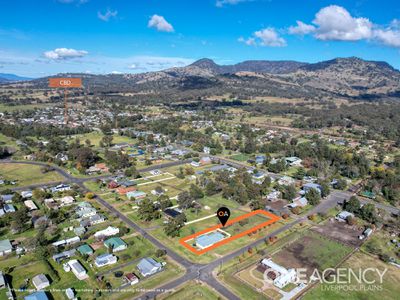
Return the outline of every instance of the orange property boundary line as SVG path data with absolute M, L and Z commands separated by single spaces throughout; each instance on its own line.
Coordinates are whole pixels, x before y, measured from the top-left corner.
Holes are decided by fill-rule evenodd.
M 223 228 L 222 224 L 216 225 L 212 227 L 202 230 L 191 235 L 185 237 L 179 240 L 179 243 L 189 250 L 195 254 L 200 255 L 209 251 L 246 235 L 265 226 L 270 225 L 280 220 L 280 217 L 269 212 L 262 210 L 256 210 L 251 212 L 237 217 L 227 222 L 225 226 L 232 225 L 232 224 L 255 215 L 260 214 L 266 215 L 270 219 L 267 221 L 253 227 L 238 234 L 231 236 L 220 241 L 206 248 L 199 250 L 187 243 L 187 241 L 209 232 L 214 231 L 218 229 Z

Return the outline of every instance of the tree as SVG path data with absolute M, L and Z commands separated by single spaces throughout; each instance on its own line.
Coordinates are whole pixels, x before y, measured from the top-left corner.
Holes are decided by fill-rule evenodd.
M 312 188 L 310 189 L 309 189 L 305 195 L 306 198 L 308 202 L 309 203 L 314 206 L 319 204 L 321 199 L 321 196 L 317 189 Z
M 186 217 L 184 213 L 182 213 L 177 217 L 166 224 L 164 226 L 164 231 L 167 236 L 174 237 L 179 236 L 180 232 L 180 230 L 184 225 L 185 220 L 186 222 Z
M 185 209 L 186 209 L 192 206 L 193 202 L 193 200 L 190 195 L 189 192 L 185 191 L 184 191 L 179 194 L 178 195 L 177 201 L 180 208 Z
M 207 196 L 211 196 L 217 193 L 218 191 L 218 187 L 215 181 L 209 179 L 205 187 L 205 193 Z
M 377 221 L 377 217 L 375 212 L 375 208 L 374 204 L 370 203 L 363 205 L 360 210 L 360 217 L 365 220 L 371 223 L 375 223 Z
M 204 193 L 201 188 L 194 184 L 191 184 L 189 192 L 192 199 L 200 199 L 204 197 Z
M 283 198 L 287 200 L 293 200 L 296 196 L 296 188 L 292 185 L 286 185 L 288 186 L 284 186 L 282 193 L 283 194 Z
M 349 200 L 344 204 L 344 209 L 349 212 L 358 214 L 359 211 L 361 206 L 359 199 L 355 196 L 351 196 Z
M 138 214 L 140 218 L 146 221 L 150 221 L 154 219 L 157 219 L 161 217 L 161 214 L 157 209 L 151 200 L 147 198 L 144 199 L 144 200 L 139 203 Z
M 321 189 L 321 195 L 323 198 L 328 196 L 330 193 L 330 188 L 329 184 L 325 181 L 320 183 Z

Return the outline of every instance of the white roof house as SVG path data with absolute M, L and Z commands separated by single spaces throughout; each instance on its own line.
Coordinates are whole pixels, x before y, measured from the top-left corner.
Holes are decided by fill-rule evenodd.
M 37 290 L 41 290 L 46 288 L 46 287 L 50 286 L 50 283 L 45 274 L 39 274 L 32 278 L 32 282 L 36 289 Z
M 59 202 L 60 202 L 60 206 L 67 206 L 73 204 L 75 201 L 74 197 L 70 196 L 65 196 L 61 198 L 59 198 L 55 199 Z
M 98 267 L 107 266 L 105 265 L 115 264 L 117 261 L 117 257 L 112 254 L 106 254 L 108 253 L 104 254 L 103 254 L 96 257 L 95 261 L 95 265 Z
M 295 269 L 289 269 L 289 270 L 275 263 L 270 259 L 263 259 L 261 262 L 263 265 L 273 270 L 276 275 L 276 277 L 273 282 L 275 286 L 276 286 L 281 289 L 285 287 L 288 284 L 295 281 L 297 276 Z
M 343 211 L 341 212 L 334 218 L 340 222 L 344 222 L 346 221 L 348 217 L 354 217 L 354 214 L 347 211 Z
M 12 252 L 12 246 L 9 240 L 0 240 L 0 256 L 2 256 L 8 254 Z
M 25 202 L 24 200 L 24 205 L 31 211 L 36 210 L 38 209 L 35 203 L 31 200 L 26 200 Z
M 147 257 L 148 258 L 144 258 L 138 263 L 137 267 L 142 275 L 146 277 L 147 276 L 154 274 L 162 270 L 163 269 L 163 265 L 160 263 L 154 260 L 153 258 Z
M 85 280 L 83 279 L 89 278 L 85 269 L 78 260 L 74 259 L 69 261 L 68 264 L 70 267 L 75 276 L 80 280 Z
M 118 234 L 119 232 L 119 228 L 114 227 L 110 226 L 105 229 L 97 232 L 93 235 L 97 238 L 104 236 L 105 237 L 106 237 Z

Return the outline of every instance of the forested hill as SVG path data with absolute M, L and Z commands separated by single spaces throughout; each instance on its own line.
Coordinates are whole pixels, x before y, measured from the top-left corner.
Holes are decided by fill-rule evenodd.
M 101 75 L 79 74 L 62 74 L 69 76 L 78 76 L 83 77 L 84 85 L 92 91 L 103 92 L 130 92 L 135 94 L 139 97 L 155 97 L 166 100 L 190 100 L 208 96 L 225 95 L 232 95 L 239 98 L 249 98 L 257 96 L 300 97 L 313 99 L 328 98 L 341 98 L 367 100 L 390 99 L 397 99 L 400 95 L 400 72 L 385 62 L 369 61 L 354 57 L 348 58 L 338 58 L 313 64 L 293 61 L 264 61 L 258 60 L 242 62 L 234 65 L 219 65 L 209 59 L 202 59 L 184 67 L 172 68 L 161 71 L 136 74 L 117 74 Z M 47 87 L 47 78 L 30 81 L 32 88 Z

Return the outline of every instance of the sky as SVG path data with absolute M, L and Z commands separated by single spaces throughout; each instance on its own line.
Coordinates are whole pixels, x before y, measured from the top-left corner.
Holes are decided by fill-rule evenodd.
M 67 72 L 83 72 L 96 74 L 115 73 L 137 73 L 187 65 L 198 59 L 207 57 L 220 64 L 232 64 L 247 60 L 292 60 L 308 62 L 316 62 L 341 57 L 355 56 L 369 60 L 385 61 L 400 70 L 400 6 L 397 0 L 320 1 L 316 0 L 42 0 L 38 1 L 24 0 L 3 0 L 0 12 L 0 73 L 11 73 L 23 76 L 38 77 Z

